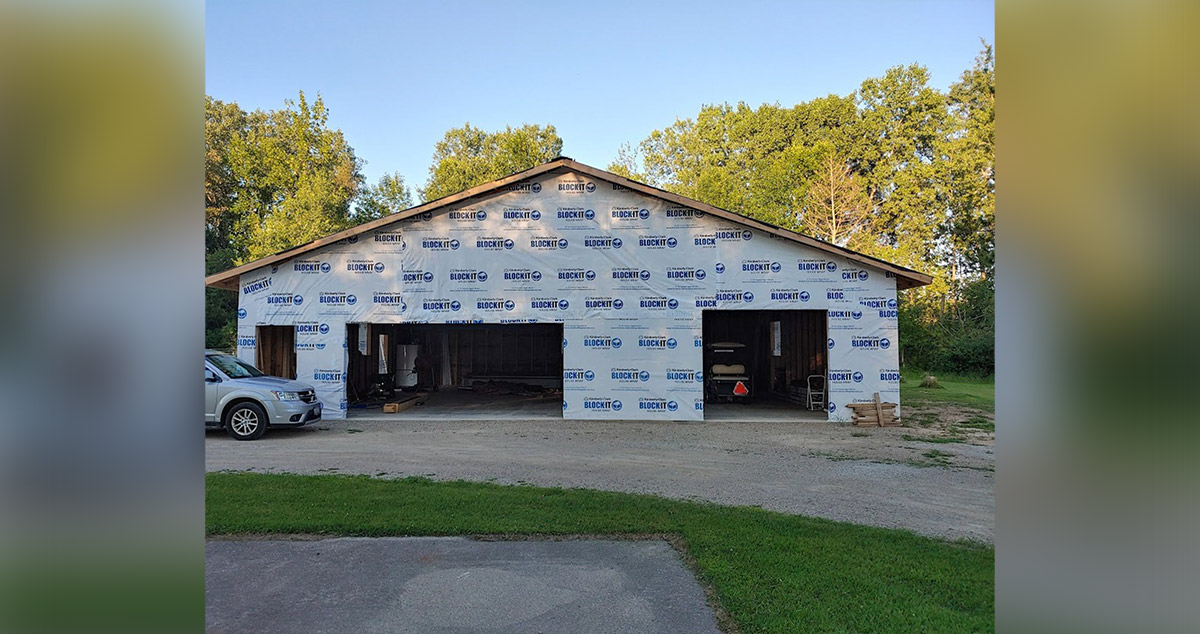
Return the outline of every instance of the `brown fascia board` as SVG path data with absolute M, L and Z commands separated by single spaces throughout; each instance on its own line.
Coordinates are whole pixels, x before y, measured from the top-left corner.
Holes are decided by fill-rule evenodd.
M 580 163 L 566 157 L 560 157 L 530 169 L 398 212 L 384 217 L 207 277 L 205 281 L 206 286 L 236 291 L 242 274 L 289 259 L 334 243 L 340 240 L 374 230 L 422 213 L 429 212 L 494 192 L 516 182 L 558 170 L 573 170 L 657 198 L 688 207 L 804 245 L 879 269 L 893 273 L 896 277 L 898 290 L 927 285 L 934 280 L 931 276 L 804 235 L 725 210 L 711 205 L 625 178 L 616 174 Z

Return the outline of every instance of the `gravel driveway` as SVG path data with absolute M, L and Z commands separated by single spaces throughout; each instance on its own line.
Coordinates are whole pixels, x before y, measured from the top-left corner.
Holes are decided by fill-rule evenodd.
M 465 480 L 611 490 L 749 506 L 877 526 L 906 528 L 928 536 L 994 541 L 993 447 L 985 445 L 935 444 L 902 440 L 906 428 L 862 429 L 823 422 L 789 423 L 662 423 L 575 421 L 409 421 L 353 419 L 293 430 L 273 430 L 257 442 L 238 442 L 219 432 L 206 432 L 206 467 L 208 471 L 231 470 L 310 474 L 325 473 L 364 474 L 382 477 L 426 476 L 438 480 Z

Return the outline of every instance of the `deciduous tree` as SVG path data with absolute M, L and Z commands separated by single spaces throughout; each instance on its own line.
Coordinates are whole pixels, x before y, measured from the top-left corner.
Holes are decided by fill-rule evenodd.
M 527 124 L 517 128 L 507 127 L 502 131 L 488 132 L 467 124 L 462 127 L 449 130 L 436 146 L 427 182 L 419 191 L 423 201 L 434 200 L 504 176 L 530 168 L 559 156 L 562 149 L 562 140 L 552 125 L 543 126 Z

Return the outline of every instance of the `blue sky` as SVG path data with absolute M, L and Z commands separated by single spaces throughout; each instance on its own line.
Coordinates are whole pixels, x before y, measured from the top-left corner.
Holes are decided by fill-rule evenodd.
M 704 103 L 793 104 L 829 94 L 846 94 L 892 66 L 917 62 L 930 69 L 934 86 L 943 90 L 971 65 L 983 38 L 994 43 L 993 2 L 959 1 L 917 2 L 611 2 L 607 3 L 485 2 L 265 2 L 209 0 L 206 6 L 206 93 L 218 99 L 238 102 L 244 109 L 276 109 L 302 89 L 311 97 L 320 92 L 331 112 L 330 125 L 342 129 L 357 155 L 367 161 L 363 172 L 372 184 L 385 172 L 400 172 L 413 187 L 425 182 L 434 146 L 447 129 L 470 123 L 489 130 L 525 123 L 554 124 L 564 141 L 563 154 L 604 169 L 624 141 L 635 143 L 680 118 L 694 117 Z

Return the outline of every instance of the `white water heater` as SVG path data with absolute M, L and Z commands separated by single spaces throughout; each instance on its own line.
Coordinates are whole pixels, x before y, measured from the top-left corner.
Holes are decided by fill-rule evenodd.
M 396 371 L 395 376 L 395 387 L 400 388 L 414 387 L 418 382 L 418 377 L 415 367 L 415 361 L 420 352 L 420 346 L 415 344 L 408 345 L 399 345 L 396 347 L 395 364 Z

